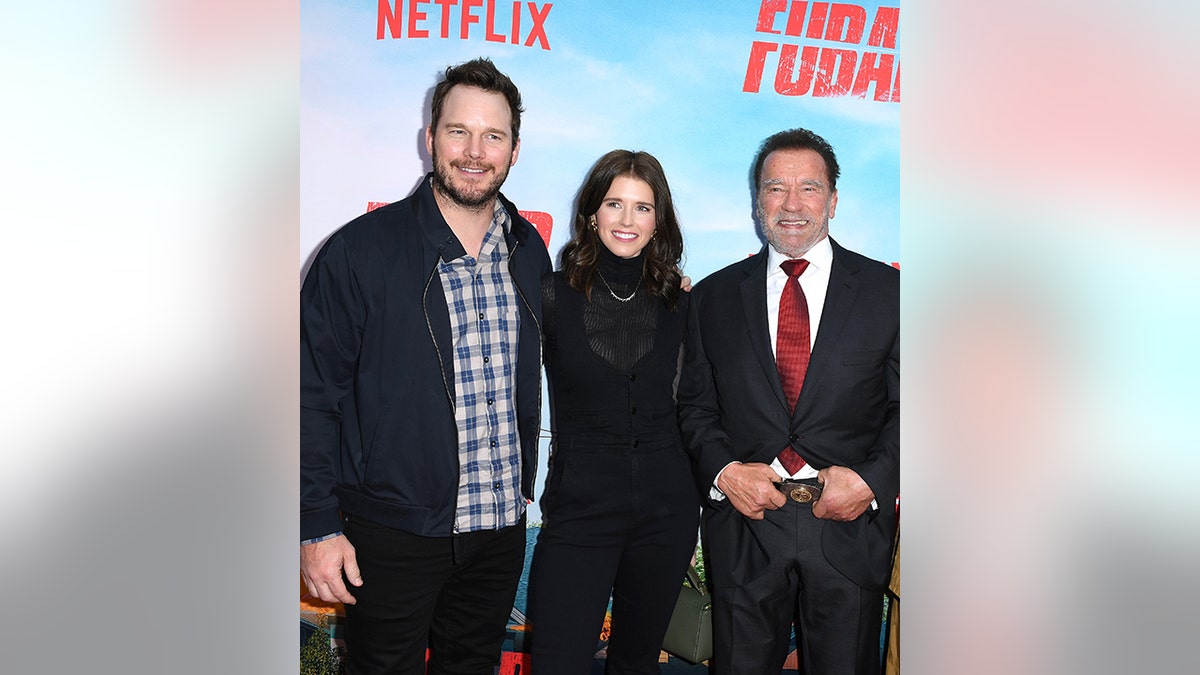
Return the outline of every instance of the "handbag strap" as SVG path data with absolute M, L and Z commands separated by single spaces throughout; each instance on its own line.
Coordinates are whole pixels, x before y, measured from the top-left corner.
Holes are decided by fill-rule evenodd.
M 694 566 L 689 565 L 686 571 L 686 576 L 692 587 L 696 589 L 702 595 L 708 595 L 708 590 L 700 578 L 699 574 Z

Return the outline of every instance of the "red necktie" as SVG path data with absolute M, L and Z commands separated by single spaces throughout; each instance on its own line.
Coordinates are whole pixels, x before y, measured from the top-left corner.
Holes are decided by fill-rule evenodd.
M 786 399 L 789 403 L 789 411 L 793 413 L 802 388 L 810 357 L 810 324 L 806 298 L 797 279 L 810 264 L 806 259 L 783 261 L 780 266 L 788 276 L 780 301 L 777 334 L 776 356 L 777 366 Z M 806 463 L 789 444 L 777 457 L 786 470 L 793 475 Z

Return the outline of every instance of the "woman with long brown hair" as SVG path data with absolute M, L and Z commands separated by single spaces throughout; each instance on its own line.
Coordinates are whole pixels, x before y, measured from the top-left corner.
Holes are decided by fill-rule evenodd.
M 606 674 L 658 673 L 658 654 L 696 539 L 700 503 L 677 427 L 674 390 L 685 327 L 687 293 L 680 293 L 681 232 L 665 174 L 659 162 L 649 153 L 615 149 L 597 160 L 576 196 L 572 238 L 561 251 L 561 269 L 543 282 L 545 353 L 554 430 L 549 472 L 542 498 L 543 526 L 534 555 L 529 604 L 534 674 L 588 675 L 611 594 L 612 624 L 606 659 Z

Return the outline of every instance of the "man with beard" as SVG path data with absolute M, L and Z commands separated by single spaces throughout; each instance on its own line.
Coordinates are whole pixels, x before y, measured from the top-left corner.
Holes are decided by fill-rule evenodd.
M 838 163 L 831 145 L 808 129 L 793 129 L 768 137 L 757 152 L 752 174 L 757 216 L 768 244 L 758 254 L 718 271 L 696 285 L 691 297 L 686 355 L 678 391 L 681 428 L 705 502 L 702 531 L 708 571 L 713 584 L 714 674 L 778 674 L 785 659 L 794 616 L 804 673 L 811 675 L 879 674 L 882 595 L 889 573 L 899 485 L 899 270 L 844 249 L 827 235 L 837 204 Z
M 347 673 L 424 673 L 428 647 L 429 673 L 493 673 L 525 558 L 525 506 L 532 497 L 540 419 L 540 279 L 551 270 L 546 247 L 535 229 L 499 191 L 519 153 L 521 101 L 517 87 L 486 58 L 448 68 L 434 91 L 426 143 L 434 168 L 410 197 L 361 216 L 336 231 L 320 249 L 301 290 L 301 571 L 310 593 L 326 601 L 346 603 Z

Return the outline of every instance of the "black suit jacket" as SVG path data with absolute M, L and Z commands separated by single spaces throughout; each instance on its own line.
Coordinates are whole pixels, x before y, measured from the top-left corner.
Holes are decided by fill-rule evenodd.
M 879 507 L 850 522 L 825 521 L 821 542 L 826 560 L 862 587 L 877 589 L 886 585 L 896 524 L 895 502 L 899 489 L 899 270 L 843 248 L 831 239 L 833 255 L 829 286 L 805 381 L 794 415 L 789 413 L 773 356 L 766 309 L 767 249 L 710 275 L 696 285 L 691 294 L 686 355 L 678 393 L 680 422 L 686 447 L 694 462 L 697 484 L 705 501 L 704 540 L 715 583 L 736 584 L 761 566 L 765 554 L 755 541 L 745 518 L 726 501 L 707 500 L 716 475 L 731 461 L 770 463 L 788 443 L 817 470 L 838 464 L 855 470 L 873 490 Z

